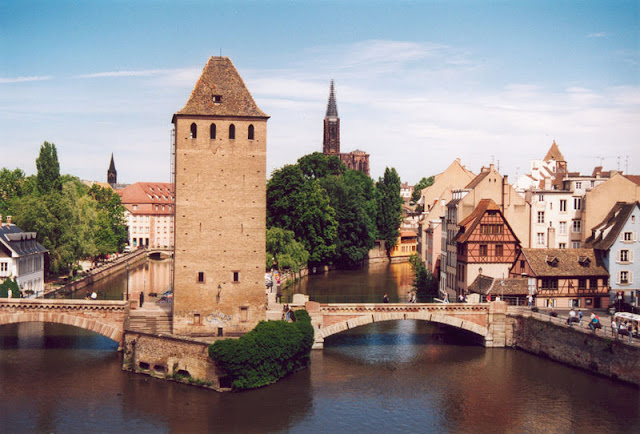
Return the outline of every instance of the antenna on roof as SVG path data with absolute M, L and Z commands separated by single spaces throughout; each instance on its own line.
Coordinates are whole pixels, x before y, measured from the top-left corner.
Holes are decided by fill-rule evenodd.
M 598 156 L 595 158 L 600 161 L 599 164 L 599 166 L 603 166 L 603 163 L 604 157 Z
M 617 170 L 620 171 L 620 158 L 622 157 L 618 156 L 616 157 L 617 159 Z
M 627 174 L 629 173 L 628 170 L 628 166 L 629 158 L 628 154 L 625 158 L 625 173 Z

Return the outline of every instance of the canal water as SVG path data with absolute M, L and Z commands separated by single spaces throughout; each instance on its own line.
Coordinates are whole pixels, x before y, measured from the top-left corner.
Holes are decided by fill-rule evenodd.
M 247 433 L 270 432 L 322 433 L 347 432 L 461 432 L 465 433 L 524 432 L 640 432 L 640 392 L 638 388 L 597 376 L 519 351 L 478 347 L 466 334 L 419 321 L 393 321 L 372 324 L 327 338 L 324 351 L 313 351 L 311 368 L 292 375 L 275 385 L 249 392 L 224 394 L 120 371 L 121 360 L 114 343 L 99 335 L 63 325 L 28 323 L 0 327 L 0 432 L 238 432 Z M 305 284 L 309 292 L 318 290 L 313 277 Z M 318 276 L 321 284 L 338 285 L 326 276 Z M 383 281 L 389 278 L 387 268 L 374 281 Z M 398 295 L 404 292 L 403 283 L 397 282 Z M 355 282 L 369 278 L 362 274 Z

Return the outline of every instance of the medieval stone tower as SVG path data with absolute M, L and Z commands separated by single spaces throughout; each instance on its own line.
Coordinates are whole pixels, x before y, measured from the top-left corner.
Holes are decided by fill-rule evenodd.
M 173 332 L 182 335 L 209 335 L 229 332 L 248 331 L 265 318 L 265 288 L 264 283 L 266 216 L 266 125 L 269 117 L 259 109 L 230 59 L 225 57 L 210 57 L 185 106 L 173 116 L 175 140 L 175 230 Z

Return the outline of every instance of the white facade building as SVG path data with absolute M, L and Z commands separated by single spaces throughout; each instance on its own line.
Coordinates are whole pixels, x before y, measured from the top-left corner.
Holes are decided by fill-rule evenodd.
M 44 255 L 47 251 L 42 245 L 36 242 L 36 232 L 24 232 L 17 226 L 10 223 L 10 218 L 8 223 L 0 224 L 0 281 L 7 279 L 15 279 L 22 292 L 27 296 L 42 296 L 44 292 Z

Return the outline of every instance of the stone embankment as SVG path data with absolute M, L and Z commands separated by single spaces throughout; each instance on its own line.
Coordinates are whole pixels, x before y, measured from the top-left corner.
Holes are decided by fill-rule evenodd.
M 640 386 L 640 346 L 636 344 L 629 344 L 627 337 L 616 340 L 615 336 L 611 336 L 610 327 L 605 326 L 596 333 L 591 332 L 590 329 L 575 325 L 571 327 L 566 324 L 566 319 L 553 318 L 547 315 L 537 314 L 523 309 L 508 314 L 506 335 L 507 345 L 578 368 Z
M 82 289 L 95 283 L 110 275 L 126 268 L 127 264 L 132 264 L 146 257 L 147 251 L 143 249 L 140 249 L 128 254 L 121 256 L 116 259 L 101 266 L 90 270 L 87 274 L 80 279 L 76 280 L 61 287 L 49 291 L 45 294 L 57 292 L 64 293 L 72 293 Z

